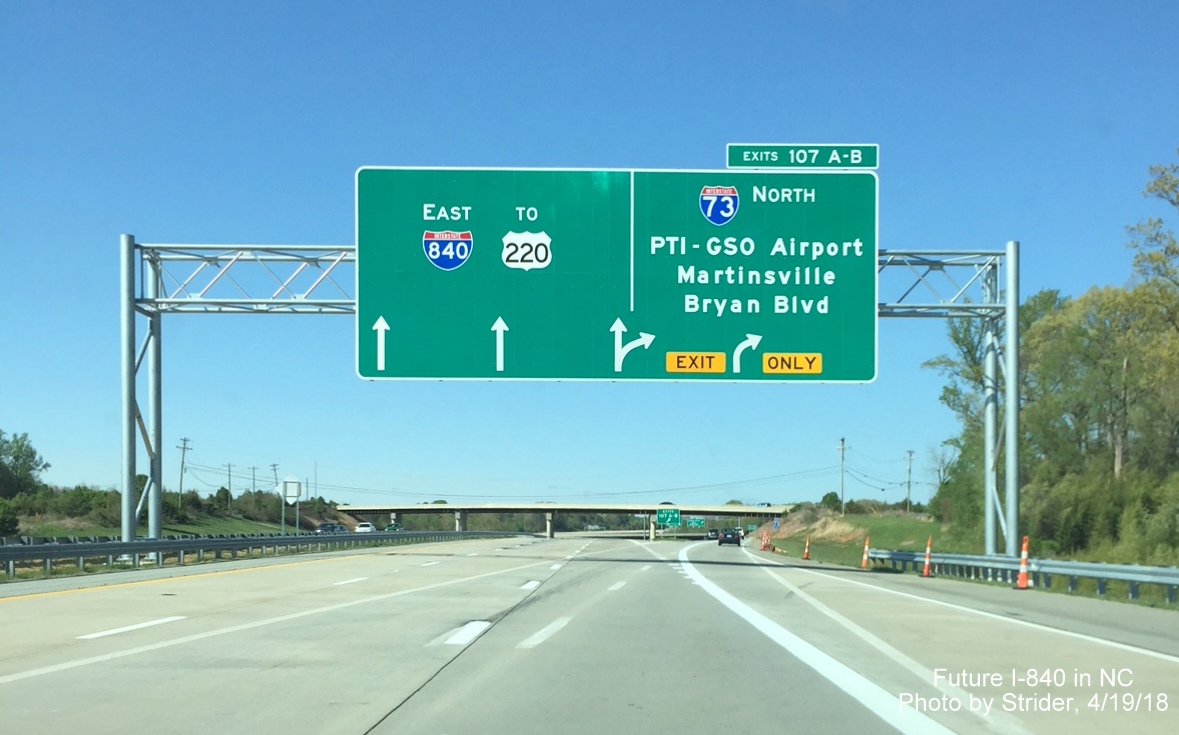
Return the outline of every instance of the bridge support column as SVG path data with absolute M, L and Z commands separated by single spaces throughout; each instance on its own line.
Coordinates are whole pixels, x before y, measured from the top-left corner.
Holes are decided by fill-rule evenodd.
M 390 513 L 390 524 L 401 524 L 401 513 L 394 511 Z
M 455 530 L 460 532 L 467 531 L 466 515 L 466 511 L 462 510 L 454 510 L 455 520 Z
M 553 521 L 554 522 L 555 513 L 550 511 L 545 513 L 546 529 L 546 537 L 550 539 L 555 538 Z
M 649 516 L 649 540 L 652 541 L 656 540 L 656 520 L 654 515 Z

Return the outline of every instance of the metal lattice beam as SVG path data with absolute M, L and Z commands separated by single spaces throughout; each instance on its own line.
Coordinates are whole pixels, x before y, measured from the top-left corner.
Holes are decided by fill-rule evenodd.
M 162 314 L 355 314 L 356 246 L 139 244 L 128 234 L 120 241 L 123 422 L 122 540 L 134 540 L 140 510 L 147 500 L 150 536 L 159 539 L 162 491 L 161 320 Z M 1010 242 L 1005 250 L 881 250 L 878 257 L 878 288 L 886 278 L 906 285 L 896 298 L 878 303 L 879 318 L 975 318 L 984 320 L 988 370 L 984 383 L 987 430 L 984 492 L 986 511 L 986 551 L 995 554 L 994 520 L 998 511 L 996 417 L 1000 326 L 1006 327 L 1003 377 L 1007 404 L 1004 416 L 1006 447 L 1006 512 L 1003 526 L 1007 555 L 1015 556 L 1018 521 L 1018 351 L 1018 243 Z M 142 438 L 150 463 L 150 474 L 139 503 L 135 503 L 137 439 Z M 146 426 L 136 396 L 136 374 L 147 357 L 149 402 Z M 140 350 L 136 349 L 136 313 L 147 317 L 148 334 Z M 998 285 L 1001 264 L 1007 271 L 1006 289 L 1001 292 Z M 970 297 L 978 289 L 982 298 Z
M 160 275 L 160 294 L 154 297 L 141 294 L 135 304 L 147 313 L 355 314 L 355 300 L 352 290 L 355 279 L 355 246 L 199 245 L 137 244 L 143 268 L 157 268 Z

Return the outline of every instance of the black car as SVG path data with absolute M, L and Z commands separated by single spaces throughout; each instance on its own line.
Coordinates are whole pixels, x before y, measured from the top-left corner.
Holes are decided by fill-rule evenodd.
M 741 536 L 737 529 L 725 529 L 720 532 L 718 540 L 718 545 L 722 545 L 729 543 L 741 546 Z
M 706 535 L 706 540 L 717 540 L 719 537 L 719 533 L 718 529 L 713 528 L 707 530 Z
M 320 534 L 333 534 L 346 532 L 347 528 L 341 524 L 332 522 L 323 522 L 317 527 L 315 533 Z

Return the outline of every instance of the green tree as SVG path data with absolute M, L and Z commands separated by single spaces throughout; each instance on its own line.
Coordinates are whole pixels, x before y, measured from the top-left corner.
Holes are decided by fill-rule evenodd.
M 49 468 L 50 464 L 41 457 L 33 447 L 26 432 L 7 437 L 4 431 L 0 430 L 0 498 L 11 498 L 19 493 L 34 492 L 40 484 L 40 473 Z
M 1179 289 L 1179 244 L 1173 231 L 1165 228 L 1162 219 L 1148 218 L 1129 228 L 1130 245 L 1136 252 L 1134 260 L 1134 273 L 1145 281 L 1159 281 L 1173 289 Z M 1152 177 L 1142 195 L 1160 200 L 1179 213 L 1179 164 L 1153 165 L 1149 170 Z M 1171 305 L 1162 304 L 1173 327 L 1179 331 L 1179 312 L 1174 311 Z
M 4 500 L 0 499 L 0 537 L 17 535 L 19 531 L 19 520 L 16 511 Z
M 820 500 L 819 505 L 835 512 L 839 512 L 842 508 L 842 504 L 838 493 L 832 491 L 825 494 Z

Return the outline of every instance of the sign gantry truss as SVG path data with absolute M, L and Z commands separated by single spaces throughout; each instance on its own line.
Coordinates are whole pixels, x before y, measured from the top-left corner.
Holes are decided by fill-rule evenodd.
M 144 506 L 148 512 L 148 536 L 161 537 L 162 483 L 161 318 L 163 314 L 355 314 L 356 246 L 138 244 L 131 234 L 120 239 L 120 282 L 122 417 L 122 540 L 132 541 Z M 984 486 L 987 555 L 996 553 L 996 521 L 1002 526 L 1007 556 L 1017 555 L 1018 515 L 1018 242 L 1009 242 L 1004 250 L 880 250 L 878 254 L 879 317 L 975 318 L 984 320 L 985 363 L 984 392 L 986 435 Z M 997 491 L 1000 375 L 1004 382 L 1005 409 L 1001 420 L 1005 441 L 1005 513 Z M 136 480 L 138 434 L 143 443 L 149 466 L 146 485 L 140 494 Z M 146 361 L 147 418 L 140 409 L 137 375 Z M 145 341 L 137 347 L 137 314 L 147 320 Z M 886 288 L 905 283 L 890 302 Z M 1000 288 L 1000 272 L 1005 270 L 1005 288 Z

